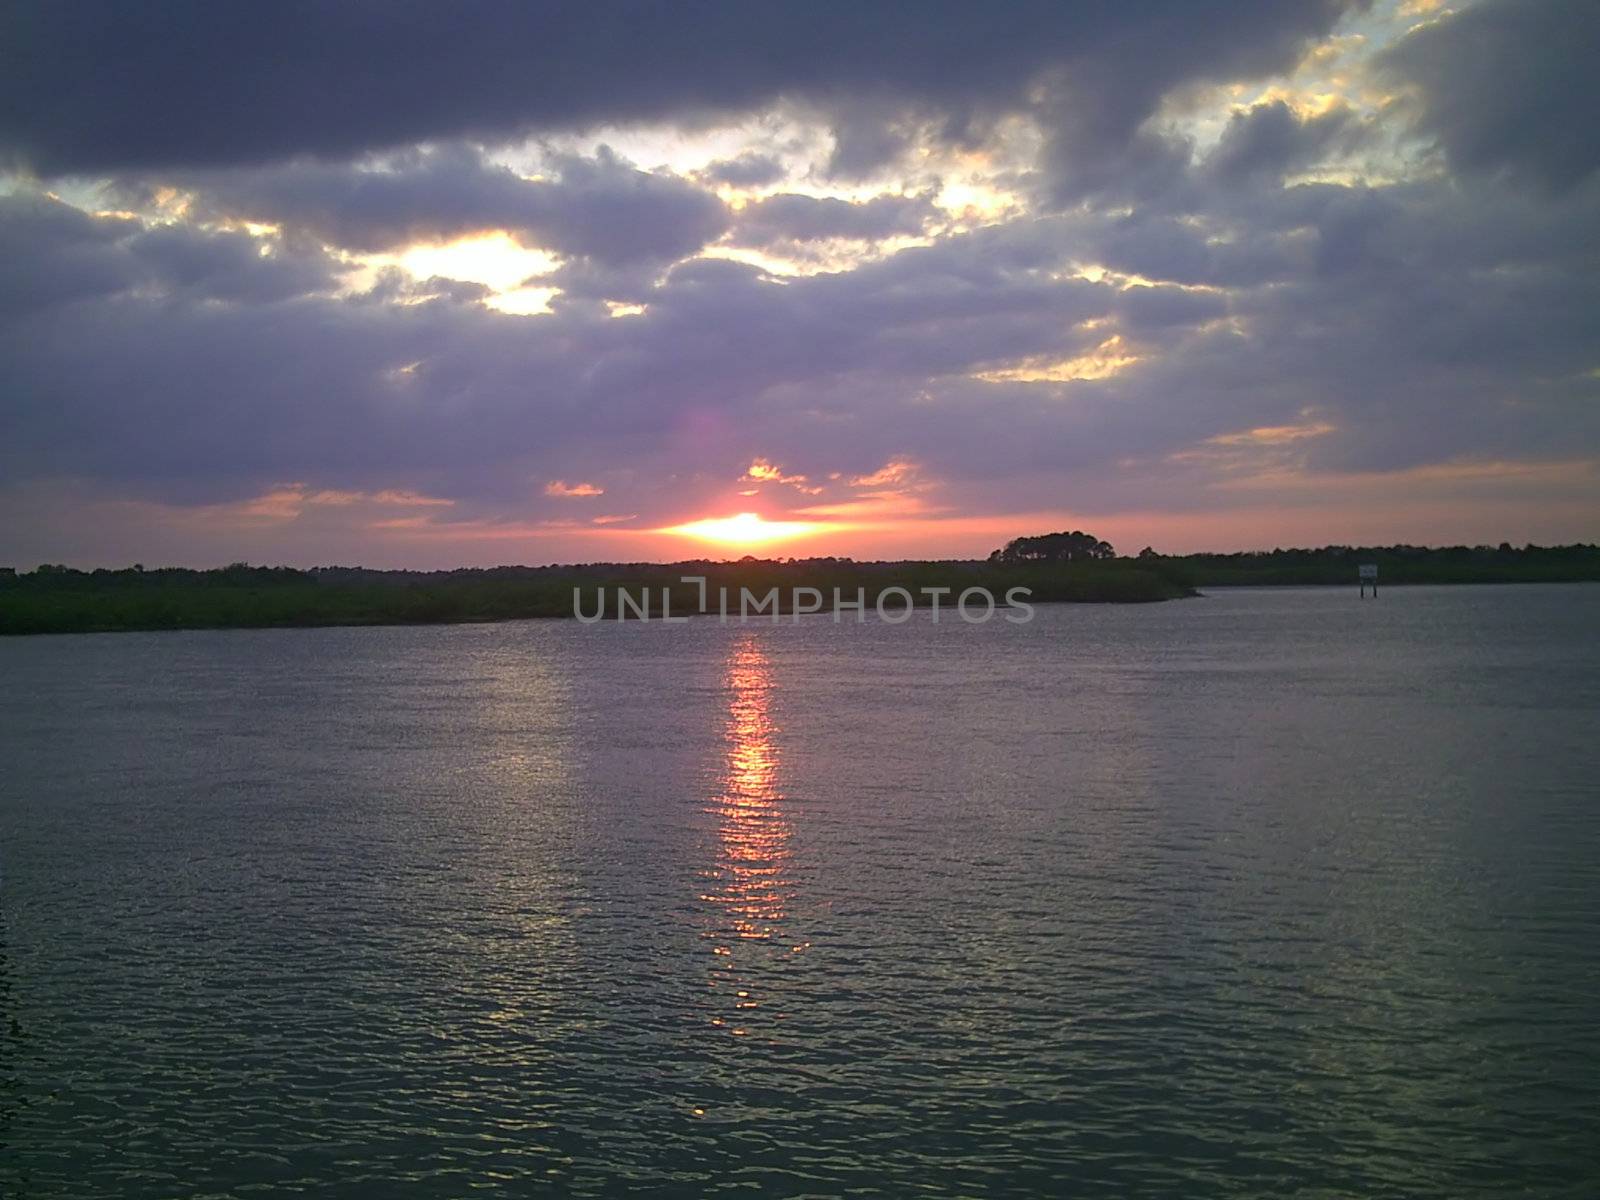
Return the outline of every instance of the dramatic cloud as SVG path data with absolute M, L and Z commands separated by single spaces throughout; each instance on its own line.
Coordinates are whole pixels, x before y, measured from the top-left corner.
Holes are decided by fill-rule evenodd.
M 27 192 L 0 197 L 0 252 L 8 266 L 0 285 L 0 316 L 34 313 L 62 303 L 133 293 L 146 298 L 269 302 L 333 287 L 336 265 L 316 247 L 300 247 L 291 252 L 277 242 L 230 231 L 208 231 L 185 226 L 146 227 L 138 220 L 119 216 L 93 217 L 50 197 Z
M 0 79 L 0 143 L 42 172 L 92 171 L 341 156 L 435 139 L 510 136 L 535 130 L 747 111 L 786 97 L 827 104 L 849 94 L 881 97 L 961 116 L 1024 106 L 1041 78 L 1060 79 L 1070 88 L 1072 121 L 1098 144 L 1137 125 L 1166 91 L 1188 81 L 1278 68 L 1303 39 L 1325 32 L 1347 4 L 1337 0 L 1156 0 L 1128 7 L 1019 0 L 1003 16 L 964 0 L 818 5 L 811 0 L 704 0 L 688 6 L 629 0 L 600 5 L 494 0 L 463 10 L 448 4 L 391 8 L 348 0 L 313 0 L 254 8 L 192 0 L 150 8 L 107 0 L 61 5 L 34 0 L 5 7 L 0 42 L 18 48 Z
M 282 225 L 346 249 L 378 252 L 420 241 L 445 241 L 485 230 L 507 230 L 532 245 L 615 265 L 641 259 L 671 260 L 696 251 L 722 233 L 729 222 L 723 204 L 706 191 L 673 175 L 640 171 L 603 147 L 595 157 L 561 156 L 551 159 L 551 178 L 527 179 L 502 166 L 486 163 L 476 151 L 457 147 L 408 156 L 395 163 L 361 167 L 305 162 L 251 171 L 220 172 L 183 178 L 218 215 Z
M 708 182 L 741 188 L 758 188 L 768 186 L 783 179 L 786 173 L 782 164 L 771 155 L 748 151 L 736 157 L 711 163 L 699 173 Z
M 1259 179 L 1275 180 L 1292 170 L 1321 160 L 1340 142 L 1349 147 L 1358 139 L 1358 132 L 1352 129 L 1350 110 L 1340 107 L 1302 120 L 1282 99 L 1234 113 L 1206 165 L 1211 174 L 1225 183 Z
M 1419 128 L 1439 142 L 1455 168 L 1471 172 L 1506 172 L 1553 187 L 1570 187 L 1600 168 L 1600 107 L 1594 82 L 1595 65 L 1600 56 L 1600 8 L 1588 0 L 1490 0 L 1413 31 L 1383 56 L 1389 73 L 1420 88 Z
M 858 204 L 835 198 L 780 193 L 746 206 L 739 214 L 736 240 L 744 244 L 760 245 L 781 240 L 808 241 L 834 238 L 875 241 L 902 235 L 918 235 L 938 212 L 927 196 L 880 195 Z
M 1019 4 L 1001 22 L 979 5 L 746 5 L 406 8 L 340 4 L 262 8 L 13 5 L 0 20 L 16 66 L 0 80 L 0 138 L 13 156 L 0 201 L 0 561 L 259 558 L 410 563 L 639 557 L 672 553 L 664 528 L 745 513 L 831 525 L 815 552 L 973 554 L 1051 523 L 1171 547 L 1314 538 L 1591 538 L 1600 501 L 1600 190 L 1588 89 L 1576 73 L 1595 22 L 1586 8 L 1490 0 L 1455 11 L 1313 3 Z

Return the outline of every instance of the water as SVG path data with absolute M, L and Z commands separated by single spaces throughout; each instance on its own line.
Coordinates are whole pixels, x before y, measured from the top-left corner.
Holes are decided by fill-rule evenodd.
M 1600 586 L 1398 589 L 1362 603 L 1351 590 L 1241 591 L 1160 606 L 1042 606 L 1033 625 L 834 625 L 826 617 L 774 628 L 529 622 L 489 626 L 95 635 L 0 641 L 0 1194 L 36 1197 L 651 1195 L 1592 1195 L 1600 1181 Z

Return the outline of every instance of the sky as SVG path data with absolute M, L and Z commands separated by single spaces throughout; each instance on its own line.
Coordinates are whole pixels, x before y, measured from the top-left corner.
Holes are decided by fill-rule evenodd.
M 1592 0 L 1174 0 L 976 3 L 808 0 L 567 3 L 22 3 L 0 11 L 0 565 L 217 565 L 231 561 L 407 567 L 831 554 L 868 558 L 977 557 L 1016 536 L 1083 527 L 1130 553 L 1384 543 L 1560 543 L 1600 538 L 1600 9 Z

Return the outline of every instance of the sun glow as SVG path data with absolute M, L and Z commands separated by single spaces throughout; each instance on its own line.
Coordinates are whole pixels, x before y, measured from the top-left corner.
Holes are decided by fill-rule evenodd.
M 731 517 L 705 519 L 666 528 L 665 532 L 706 541 L 745 546 L 756 545 L 823 532 L 831 528 L 827 523 L 803 521 L 768 521 L 754 512 L 744 512 Z
M 525 247 L 504 231 L 474 235 L 439 244 L 417 243 L 397 255 L 373 257 L 392 259 L 418 279 L 440 276 L 484 284 L 498 292 L 514 291 L 530 276 L 549 271 L 556 261 L 543 250 Z

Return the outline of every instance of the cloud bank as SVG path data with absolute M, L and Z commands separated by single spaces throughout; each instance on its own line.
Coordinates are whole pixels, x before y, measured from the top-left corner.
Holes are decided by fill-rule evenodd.
M 272 6 L 12 5 L 0 21 L 18 65 L 0 81 L 0 256 L 0 554 L 19 561 L 271 557 L 401 564 L 671 556 L 674 540 L 650 531 L 757 508 L 773 519 L 826 514 L 847 531 L 816 551 L 978 553 L 1053 516 L 1170 549 L 1304 539 L 1589 539 L 1600 498 L 1600 143 L 1584 67 L 1597 46 L 1594 14 L 1576 2 L 1487 0 L 1455 10 L 1325 3 L 1019 5 L 1008 22 L 965 5 Z

